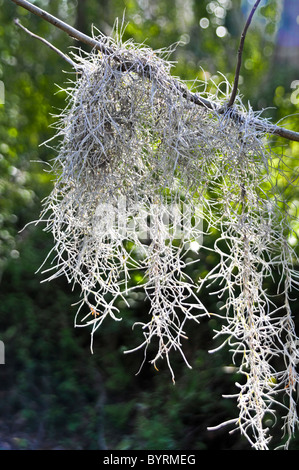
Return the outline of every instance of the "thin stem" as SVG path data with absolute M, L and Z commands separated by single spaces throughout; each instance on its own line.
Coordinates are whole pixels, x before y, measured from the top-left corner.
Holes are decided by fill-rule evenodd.
M 16 4 L 47 21 L 65 32 L 70 36 L 82 42 L 91 47 L 101 51 L 105 55 L 113 55 L 114 60 L 120 64 L 120 68 L 125 71 L 129 69 L 139 74 L 140 72 L 137 65 L 125 60 L 116 55 L 111 47 L 108 47 L 104 44 L 84 34 L 38 7 L 25 0 L 11 0 Z M 181 94 L 185 99 L 189 100 L 195 104 L 214 111 L 219 114 L 226 112 L 224 107 L 219 108 L 216 104 L 193 93 L 176 80 L 172 78 L 172 84 Z M 291 131 L 275 125 L 270 126 L 267 124 L 263 127 L 262 122 L 257 120 L 256 125 L 261 131 L 282 137 L 286 139 L 299 142 L 299 132 Z M 238 66 L 236 72 L 234 90 L 237 88 L 239 76 L 238 68 L 241 66 L 241 59 L 245 35 L 251 21 L 254 12 L 257 7 L 260 0 L 258 0 L 254 6 L 245 26 L 242 36 L 239 51 Z M 241 121 L 243 120 L 243 116 L 236 112 L 230 114 L 232 118 Z M 150 78 L 152 72 L 150 69 L 142 68 L 142 74 Z M 232 95 L 226 109 L 231 106 L 236 96 Z
M 32 37 L 39 40 L 45 44 L 59 55 L 72 66 L 72 67 L 77 68 L 77 64 L 70 58 L 65 54 L 49 42 L 43 38 L 33 33 L 22 25 L 17 17 L 16 19 L 15 17 L 14 22 L 15 24 Z
M 95 47 L 100 50 L 104 54 L 109 55 L 113 53 L 111 49 L 103 44 L 79 31 L 61 20 L 50 14 L 44 10 L 31 3 L 26 0 L 11 0 L 16 4 L 24 8 L 34 14 L 45 20 L 66 33 L 71 37 L 88 45 L 91 47 Z
M 230 99 L 227 105 L 227 107 L 232 107 L 233 104 L 235 100 L 237 94 L 239 78 L 242 60 L 242 57 L 245 40 L 246 34 L 248 29 L 250 25 L 254 14 L 261 0 L 257 0 L 252 9 L 247 20 L 241 36 L 238 52 L 238 56 L 236 69 L 233 88 Z

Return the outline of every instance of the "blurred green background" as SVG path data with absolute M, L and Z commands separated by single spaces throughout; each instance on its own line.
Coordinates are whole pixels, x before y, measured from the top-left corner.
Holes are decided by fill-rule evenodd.
M 147 316 L 147 306 L 136 298 L 130 298 L 131 308 L 122 310 L 122 322 L 106 321 L 94 338 L 94 355 L 90 351 L 90 331 L 73 327 L 79 291 L 71 291 L 64 279 L 42 284 L 43 276 L 35 273 L 52 246 L 51 235 L 44 233 L 41 226 L 30 225 L 20 232 L 27 223 L 38 218 L 42 200 L 51 190 L 53 182 L 47 164 L 55 156 L 52 150 L 40 144 L 54 135 L 54 115 L 64 106 L 65 94 L 56 92 L 67 82 L 69 65 L 46 46 L 28 36 L 14 25 L 13 18 L 17 16 L 24 25 L 65 52 L 75 43 L 64 33 L 7 0 L 0 0 L 0 79 L 5 85 L 5 103 L 0 105 L 0 337 L 5 344 L 6 365 L 0 365 L 0 449 L 97 449 L 230 450 L 249 449 L 248 443 L 237 433 L 229 434 L 226 428 L 211 433 L 206 428 L 238 415 L 234 400 L 222 399 L 222 394 L 234 393 L 236 377 L 228 350 L 211 355 L 207 351 L 215 346 L 212 340 L 215 320 L 203 321 L 199 326 L 189 325 L 187 332 L 190 338 L 184 349 L 193 368 L 189 371 L 179 357 L 172 357 L 177 382 L 173 386 L 167 366 L 161 364 L 158 371 L 146 364 L 140 373 L 135 376 L 143 359 L 142 351 L 124 356 L 123 351 L 138 344 L 140 337 L 131 327 L 133 322 Z M 179 46 L 172 59 L 177 61 L 173 74 L 187 80 L 206 76 L 218 83 L 221 79 L 220 72 L 233 81 L 239 37 L 253 1 L 227 0 L 38 0 L 34 3 L 90 35 L 92 24 L 109 36 L 116 17 L 128 21 L 124 39 L 131 37 L 156 49 L 166 47 L 179 40 L 184 41 L 185 46 Z M 246 104 L 249 100 L 254 109 L 270 108 L 263 114 L 275 122 L 299 111 L 299 7 L 297 0 L 263 0 L 246 38 L 240 81 L 240 89 Z M 273 138 L 273 144 L 283 151 L 294 173 L 298 166 L 299 144 Z M 213 256 L 200 253 L 201 260 L 191 275 L 198 276 L 210 269 L 215 263 Z M 284 127 L 299 130 L 298 116 L 281 121 Z M 218 299 L 207 295 L 206 301 L 213 312 L 221 306 Z M 289 196 L 297 203 L 299 191 L 293 189 Z M 299 449 L 299 435 L 290 448 Z M 273 446 L 280 438 L 280 433 L 274 433 Z

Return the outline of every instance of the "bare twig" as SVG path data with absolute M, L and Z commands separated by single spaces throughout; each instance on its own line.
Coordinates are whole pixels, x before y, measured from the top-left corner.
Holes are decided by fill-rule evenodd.
M 113 59 L 118 62 L 121 70 L 125 71 L 130 70 L 140 74 L 137 66 L 129 61 L 115 55 L 112 48 L 97 40 L 79 31 L 71 26 L 26 0 L 11 0 L 16 4 L 26 9 L 32 13 L 40 17 L 65 32 L 71 37 L 86 44 L 87 45 L 98 50 L 105 55 L 113 55 Z M 254 6 L 244 28 L 241 39 L 238 55 L 238 63 L 235 78 L 235 82 L 230 100 L 227 106 L 220 108 L 214 103 L 190 91 L 180 83 L 173 78 L 172 85 L 181 93 L 183 97 L 199 106 L 203 106 L 208 109 L 217 111 L 217 113 L 224 113 L 227 108 L 231 107 L 235 99 L 239 76 L 243 48 L 246 32 L 250 24 L 251 20 L 260 0 L 258 0 Z M 275 125 L 271 126 L 267 123 L 263 129 L 262 121 L 257 121 L 256 124 L 261 131 L 282 137 L 286 139 L 299 142 L 299 132 L 292 131 Z M 151 77 L 152 70 L 142 67 L 142 72 L 143 76 Z M 242 121 L 243 117 L 233 110 L 230 117 Z
M 261 0 L 257 0 L 254 5 L 251 11 L 247 20 L 241 36 L 238 52 L 238 56 L 236 69 L 233 88 L 227 107 L 232 107 L 235 100 L 237 94 L 239 78 L 241 65 L 242 61 L 242 57 L 245 40 L 246 34 L 252 20 L 254 14 Z
M 49 42 L 43 38 L 33 33 L 22 25 L 17 17 L 16 19 L 15 17 L 14 22 L 15 24 L 32 37 L 39 40 L 45 44 L 53 50 L 59 55 L 73 67 L 76 68 L 76 63 L 69 57 Z
M 109 50 L 109 48 L 90 37 L 81 32 L 59 19 L 33 4 L 25 0 L 11 0 L 16 4 L 24 8 L 34 14 L 45 20 L 66 33 L 71 37 L 88 45 L 91 47 L 95 47 L 101 50 L 102 53 L 108 55 L 114 51 Z

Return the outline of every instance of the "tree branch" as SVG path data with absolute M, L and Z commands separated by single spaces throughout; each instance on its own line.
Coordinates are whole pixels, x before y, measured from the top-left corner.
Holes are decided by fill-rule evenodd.
M 252 20 L 254 14 L 261 0 L 257 0 L 254 5 L 251 11 L 247 20 L 241 36 L 238 52 L 238 56 L 236 69 L 233 88 L 230 99 L 227 105 L 227 107 L 232 107 L 235 100 L 237 94 L 239 78 L 242 60 L 242 57 L 245 40 L 246 34 Z
M 63 31 L 73 38 L 84 43 L 89 46 L 98 50 L 105 55 L 113 55 L 113 59 L 119 63 L 121 70 L 125 71 L 129 70 L 140 73 L 136 65 L 119 57 L 115 54 L 113 49 L 81 32 L 38 7 L 34 5 L 26 0 L 11 0 L 16 4 L 47 21 Z M 198 105 L 203 106 L 209 110 L 213 110 L 218 113 L 224 113 L 227 108 L 232 107 L 235 97 L 234 93 L 237 88 L 244 42 L 247 30 L 249 26 L 254 13 L 260 1 L 261 0 L 257 0 L 246 23 L 245 27 L 242 34 L 238 55 L 238 61 L 233 90 L 228 106 L 220 108 L 214 103 L 190 91 L 180 83 L 173 78 L 172 85 L 181 93 L 183 97 Z M 255 120 L 254 125 L 262 131 L 282 137 L 286 139 L 299 142 L 299 132 L 291 131 L 275 125 L 263 124 L 261 120 Z M 245 118 L 235 111 L 231 111 L 231 117 L 242 122 Z M 143 75 L 151 78 L 151 68 L 141 70 Z M 51 44 L 34 34 L 22 27 L 26 32 L 49 45 Z M 51 45 L 54 50 L 62 55 L 63 54 Z
M 15 17 L 14 22 L 15 24 L 32 37 L 39 40 L 45 44 L 53 50 L 59 55 L 73 67 L 76 68 L 76 63 L 69 57 L 49 42 L 43 38 L 33 33 L 22 25 L 17 17 L 16 19 Z
M 79 31 L 66 23 L 33 4 L 26 0 L 11 0 L 16 4 L 24 8 L 34 14 L 45 20 L 66 33 L 72 38 L 82 42 L 91 47 L 99 49 L 103 54 L 108 55 L 112 54 L 114 52 L 112 50 L 103 44 Z

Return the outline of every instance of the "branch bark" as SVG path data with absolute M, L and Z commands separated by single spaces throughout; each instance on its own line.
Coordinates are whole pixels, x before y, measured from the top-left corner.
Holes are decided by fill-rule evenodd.
M 124 61 L 123 58 L 116 56 L 113 49 L 91 37 L 79 31 L 66 23 L 26 0 L 11 0 L 11 1 L 52 24 L 66 33 L 71 37 L 86 44 L 92 48 L 99 50 L 102 54 L 109 55 L 113 54 L 113 58 L 119 63 L 121 70 L 125 71 L 129 70 L 140 73 L 134 64 L 129 61 Z M 258 5 L 260 0 L 257 0 L 253 8 L 243 31 L 238 54 L 238 62 L 235 77 L 235 82 L 230 100 L 227 106 L 220 108 L 214 103 L 190 91 L 175 79 L 172 80 L 172 84 L 182 95 L 185 98 L 196 104 L 218 113 L 224 113 L 227 108 L 232 108 L 230 114 L 232 118 L 241 121 L 245 118 L 240 114 L 233 110 L 232 105 L 235 98 L 235 94 L 237 89 L 242 56 L 243 47 L 247 30 L 250 24 L 253 15 Z M 261 131 L 282 137 L 289 140 L 299 142 L 299 132 L 292 131 L 275 125 L 271 125 L 267 124 L 263 126 L 262 120 L 255 120 L 254 125 Z M 142 74 L 146 75 L 150 78 L 152 74 L 150 69 L 143 69 Z M 49 45 L 47 41 L 35 35 L 36 37 Z M 33 33 L 27 31 L 33 37 Z M 52 49 L 56 49 L 53 45 Z
M 59 55 L 73 67 L 76 68 L 76 63 L 69 57 L 49 42 L 43 38 L 33 33 L 22 25 L 19 20 L 18 18 L 14 18 L 14 23 L 29 35 L 34 38 L 39 40 L 45 44 Z
M 227 107 L 232 107 L 235 100 L 237 94 L 239 78 L 242 60 L 242 56 L 244 47 L 245 39 L 247 32 L 248 29 L 250 25 L 254 14 L 261 0 L 257 0 L 254 5 L 249 15 L 244 27 L 241 37 L 238 52 L 238 56 L 236 69 L 233 88 L 230 99 L 227 105 Z
M 110 54 L 113 52 L 109 48 L 83 33 L 82 33 L 76 29 L 59 19 L 40 8 L 26 0 L 11 0 L 11 1 L 43 19 L 66 33 L 71 37 L 88 45 L 93 48 L 94 47 L 98 48 L 104 54 Z

